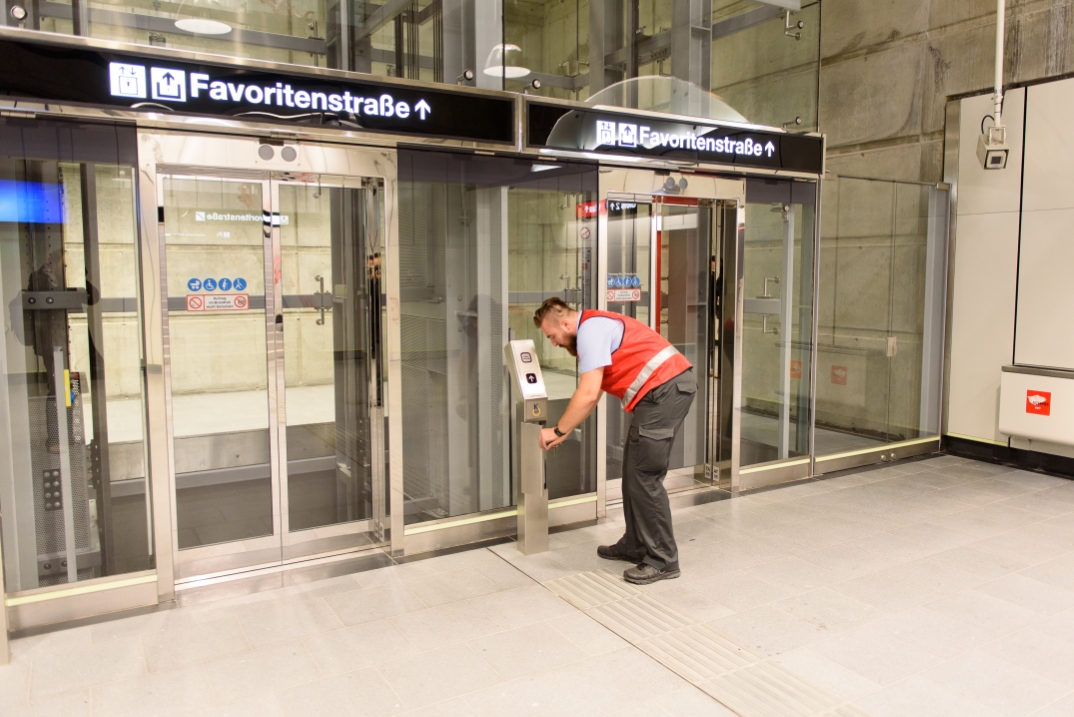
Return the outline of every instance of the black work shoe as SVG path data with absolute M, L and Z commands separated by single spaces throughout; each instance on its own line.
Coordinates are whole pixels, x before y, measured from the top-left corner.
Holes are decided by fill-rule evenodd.
M 609 546 L 598 546 L 597 551 L 598 557 L 608 560 L 618 560 L 633 563 L 637 563 L 636 559 L 619 552 L 617 548 L 613 545 Z
M 679 578 L 681 573 L 679 569 L 659 569 L 645 563 L 641 563 L 635 567 L 624 571 L 624 579 L 628 582 L 641 585 L 650 584 L 661 580 Z

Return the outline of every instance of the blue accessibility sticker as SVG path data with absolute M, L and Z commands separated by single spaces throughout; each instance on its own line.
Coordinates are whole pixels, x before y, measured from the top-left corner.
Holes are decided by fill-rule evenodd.
M 188 289 L 193 292 L 198 292 L 202 287 L 202 281 L 196 278 L 191 278 L 187 283 Z
M 235 278 L 232 284 L 233 289 L 237 291 L 242 291 L 247 287 L 247 283 L 245 279 L 241 278 Z
M 221 291 L 228 291 L 232 288 L 232 283 L 231 279 L 227 278 L 221 278 L 218 282 L 218 286 Z
M 204 290 L 209 291 L 215 291 L 217 287 L 217 281 L 211 278 L 204 279 L 203 286 Z
M 608 276 L 607 281 L 607 288 L 615 288 L 615 277 L 611 276 Z
M 634 275 L 631 280 L 631 284 L 633 288 L 639 288 L 642 282 L 640 276 Z

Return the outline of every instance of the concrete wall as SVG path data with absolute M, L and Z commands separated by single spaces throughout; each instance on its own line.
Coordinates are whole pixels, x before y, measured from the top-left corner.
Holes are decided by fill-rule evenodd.
M 942 176 L 944 109 L 946 98 L 989 88 L 993 79 L 996 0 L 823 0 L 819 108 L 819 128 L 828 135 L 828 168 L 835 173 L 896 180 L 938 182 Z M 1007 0 L 1005 83 L 1024 82 L 1074 71 L 1072 9 L 1068 0 Z

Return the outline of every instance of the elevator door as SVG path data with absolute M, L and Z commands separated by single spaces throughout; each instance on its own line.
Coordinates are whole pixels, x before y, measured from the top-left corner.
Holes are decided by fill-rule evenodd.
M 168 374 L 178 580 L 305 559 L 318 554 L 348 551 L 378 543 L 384 536 L 383 380 L 381 343 L 382 183 L 377 179 L 305 173 L 239 173 L 185 168 L 173 171 L 158 169 L 158 197 L 163 216 L 163 284 L 167 309 L 166 360 Z
M 712 484 L 712 472 L 704 470 L 710 453 L 712 399 L 717 389 L 718 371 L 712 360 L 713 341 L 719 292 L 719 270 L 716 258 L 720 253 L 719 233 L 713 229 L 722 219 L 714 209 L 719 203 L 703 199 L 654 196 L 609 194 L 606 203 L 607 218 L 606 257 L 606 310 L 630 316 L 658 331 L 693 364 L 699 389 L 692 407 L 673 443 L 665 485 L 670 491 Z M 606 406 L 607 444 L 606 457 L 607 495 L 609 500 L 619 499 L 623 455 L 631 420 L 618 401 L 609 399 Z

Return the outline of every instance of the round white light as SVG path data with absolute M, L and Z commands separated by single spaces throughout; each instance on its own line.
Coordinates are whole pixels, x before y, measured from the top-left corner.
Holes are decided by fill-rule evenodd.
M 484 73 L 488 75 L 498 77 L 502 76 L 508 79 L 516 79 L 524 77 L 531 73 L 527 67 L 511 66 L 504 67 L 502 66 L 491 66 L 484 69 Z
M 175 26 L 179 29 L 193 34 L 204 35 L 223 35 L 232 32 L 232 27 L 226 23 L 214 20 L 202 18 L 184 18 L 175 21 Z

